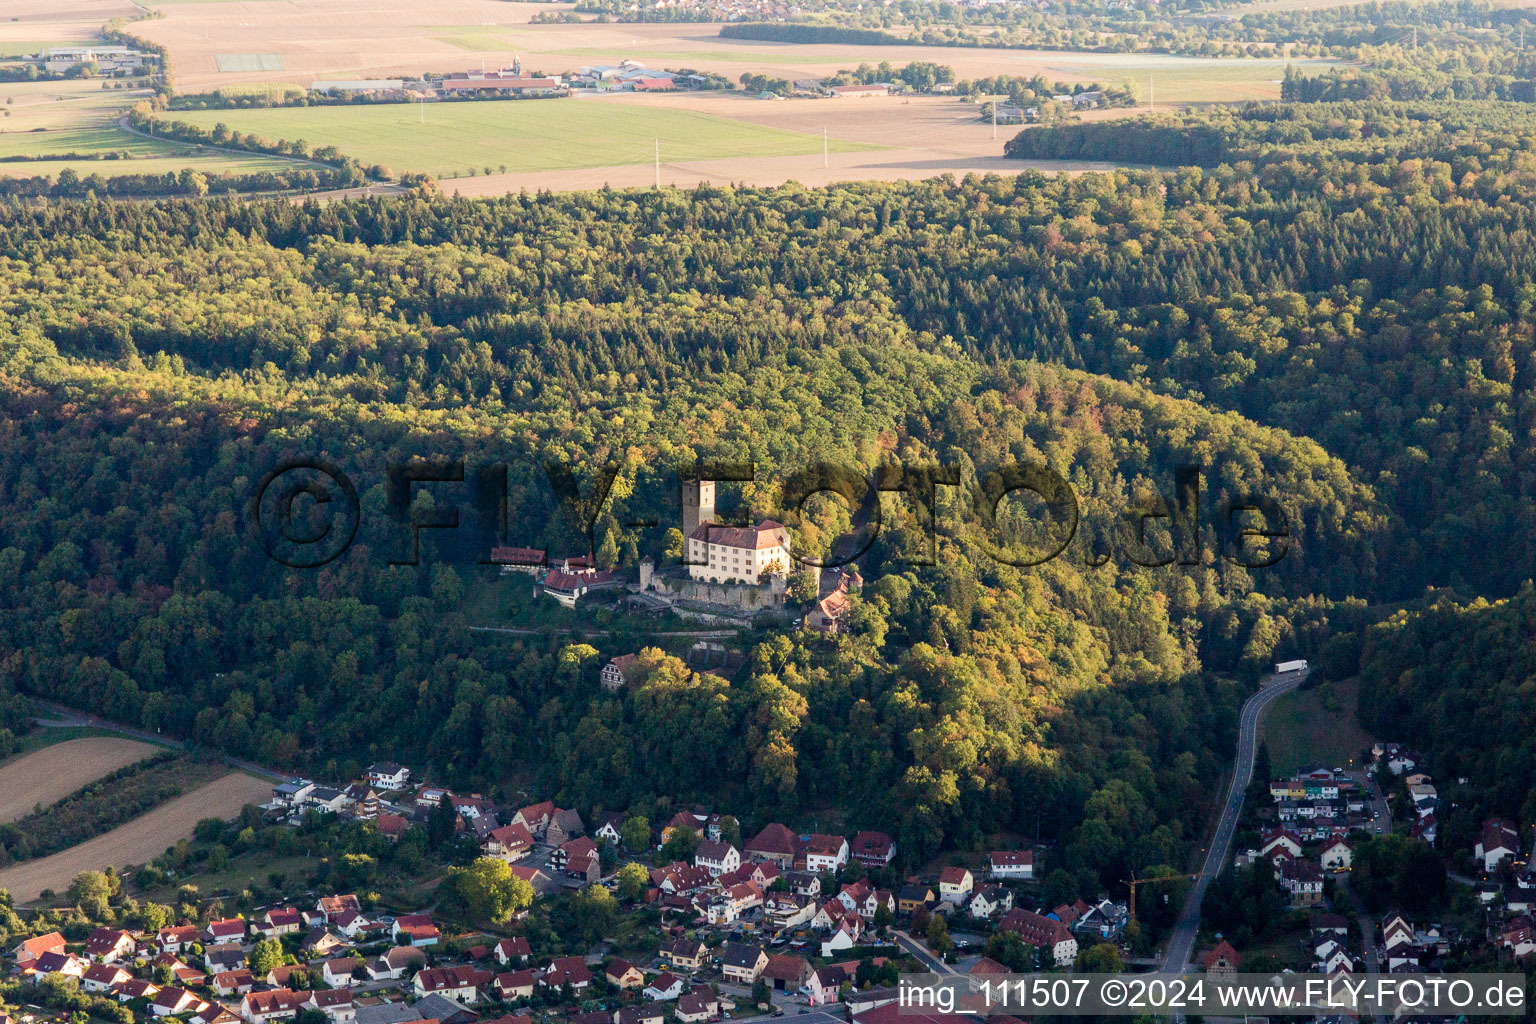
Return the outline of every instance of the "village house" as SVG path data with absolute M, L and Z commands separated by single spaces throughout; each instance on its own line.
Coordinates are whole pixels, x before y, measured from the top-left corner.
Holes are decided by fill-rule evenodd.
M 156 937 L 156 947 L 160 952 L 176 954 L 200 940 L 199 929 L 194 925 L 186 925 L 172 926 L 160 929 Z
M 627 653 L 611 659 L 600 671 L 600 687 L 610 693 L 615 693 L 637 683 L 639 679 L 638 669 L 639 657 L 634 653 Z
M 267 911 L 257 918 L 253 926 L 254 931 L 264 937 L 271 938 L 298 932 L 302 925 L 302 918 L 298 910 L 291 908 L 279 908 Z M 175 952 L 175 949 L 164 947 L 169 952 Z
M 97 928 L 90 933 L 85 944 L 85 955 L 103 964 L 110 964 L 132 954 L 136 948 L 136 941 L 130 933 L 119 929 L 105 928 Z
M 294 1016 L 300 1010 L 307 993 L 293 991 L 286 988 L 279 988 L 271 990 L 247 993 L 241 1000 L 240 1015 L 251 1024 L 262 1024 L 282 1018 Z M 164 997 L 166 989 L 156 1000 Z
M 696 939 L 680 937 L 660 948 L 661 958 L 675 969 L 699 970 L 708 956 L 708 946 Z
M 766 826 L 744 846 L 744 851 L 748 857 L 775 862 L 780 868 L 792 868 L 798 851 L 798 840 L 794 833 L 784 825 L 777 823 L 771 823 Z
M 801 957 L 785 954 L 771 955 L 760 977 L 773 991 L 798 992 L 808 981 L 811 971 L 808 962 Z
M 1203 955 L 1201 959 L 1205 972 L 1209 974 L 1229 976 L 1237 973 L 1241 964 L 1241 957 L 1230 944 L 1224 940 L 1216 945 L 1213 949 Z
M 438 943 L 441 935 L 440 930 L 432 923 L 431 914 L 416 914 L 400 916 L 393 922 L 391 936 L 393 941 L 417 947 L 433 946 Z
M 112 988 L 111 993 L 119 1003 L 126 1003 L 138 998 L 151 999 L 160 991 L 160 987 L 148 980 L 135 978 L 120 983 Z
M 417 997 L 435 994 L 465 1004 L 477 1001 L 477 990 L 482 986 L 489 985 L 493 979 L 492 973 L 465 966 L 429 968 L 419 971 L 413 980 L 413 987 Z
M 645 982 L 643 973 L 630 962 L 621 958 L 612 958 L 605 966 L 605 977 L 608 983 L 622 990 L 641 988 Z
M 103 994 L 109 992 L 114 986 L 130 980 L 133 976 L 126 969 L 114 964 L 94 964 L 84 970 L 80 978 L 80 986 L 83 991 L 93 994 Z
M 851 856 L 855 861 L 869 868 L 880 868 L 889 865 L 894 859 L 896 852 L 896 844 L 888 834 L 878 831 L 860 831 L 854 837 L 849 846 Z
M 156 993 L 150 1004 L 150 1012 L 157 1017 L 165 1017 L 198 1010 L 204 1005 L 204 1001 L 191 992 L 179 987 L 167 986 Z M 271 1020 L 273 1017 L 246 1017 L 253 1022 Z
M 761 947 L 738 942 L 726 942 L 721 955 L 721 972 L 726 979 L 747 985 L 754 984 L 767 964 L 768 956 Z
M 968 908 L 970 916 L 981 919 L 989 919 L 1012 909 L 1013 895 L 1011 891 L 1002 885 L 993 883 L 985 886 L 972 896 Z
M 531 948 L 526 937 L 518 937 L 500 939 L 492 948 L 492 954 L 500 965 L 525 965 L 531 956 Z
M 34 984 L 38 984 L 50 974 L 58 974 L 77 979 L 81 979 L 92 965 L 90 961 L 69 953 L 59 953 L 50 951 L 19 965 L 18 968 L 21 974 Z
M 204 961 L 210 971 L 219 972 L 238 969 L 245 963 L 245 953 L 242 945 L 236 941 L 204 947 Z
M 812 872 L 835 872 L 849 862 L 849 844 L 844 837 L 821 834 L 814 834 L 808 837 L 804 845 L 805 869 Z
M 622 845 L 622 829 L 627 817 L 622 812 L 605 812 L 598 817 L 598 825 L 593 834 L 596 839 L 618 846 Z
M 326 960 L 322 966 L 321 977 L 325 983 L 333 988 L 341 988 L 348 987 L 363 980 L 364 963 L 360 957 L 345 957 Z
M 1016 851 L 993 851 L 988 854 L 990 877 L 999 880 L 1028 880 L 1033 878 L 1033 850 L 1018 850 Z
M 535 971 L 528 969 L 524 969 L 497 974 L 493 982 L 492 986 L 498 997 L 506 1003 L 520 999 L 531 999 L 534 991 Z
M 1320 866 L 1327 871 L 1347 871 L 1352 867 L 1353 845 L 1345 839 L 1337 838 L 1325 844 L 1320 854 Z
M 939 894 L 942 901 L 959 905 L 968 901 L 974 887 L 974 879 L 970 871 L 963 867 L 946 867 L 941 873 L 939 879 Z
M 569 985 L 572 990 L 581 990 L 589 986 L 592 980 L 592 974 L 583 957 L 577 956 L 570 956 L 554 959 L 539 978 L 540 984 L 552 988 L 558 988 Z
M 13 948 L 12 954 L 19 965 L 35 959 L 46 953 L 56 953 L 61 954 L 65 951 L 66 941 L 60 932 L 55 931 L 23 940 Z
M 211 982 L 217 995 L 225 998 L 237 995 L 243 995 L 253 990 L 255 985 L 255 978 L 249 968 L 215 973 Z
M 930 886 L 916 882 L 909 882 L 898 889 L 896 896 L 898 913 L 905 915 L 910 915 L 921 909 L 927 909 L 933 905 L 936 899 L 934 891 Z
M 679 998 L 675 1010 L 677 1019 L 685 1024 L 699 1024 L 717 1018 L 720 1014 L 721 1008 L 718 996 L 708 986 L 698 985 Z
M 661 1024 L 665 1019 L 665 1014 L 662 1008 L 653 1004 L 643 1004 L 626 1005 L 613 1013 L 613 1024 Z
M 489 857 L 495 857 L 511 863 L 526 857 L 534 849 L 535 841 L 527 827 L 520 823 L 516 822 L 492 830 L 482 839 L 480 845 L 482 854 Z
M 602 875 L 600 852 L 591 838 L 581 837 L 567 842 L 553 851 L 550 857 L 550 866 L 560 868 L 568 877 L 584 879 L 589 884 L 597 882 Z
M 1484 870 L 1491 873 L 1495 870 L 1500 862 L 1505 859 L 1515 859 L 1519 852 L 1518 832 L 1513 822 L 1503 819 L 1491 819 L 1483 823 L 1478 839 L 1474 846 L 1474 856 L 1483 863 Z
M 649 1001 L 667 1001 L 674 1000 L 680 997 L 684 989 L 684 982 L 682 978 L 670 972 L 664 971 L 643 988 L 643 996 Z
M 737 870 L 741 865 L 741 854 L 732 844 L 705 839 L 700 841 L 695 851 L 694 862 L 696 867 L 705 868 L 713 877 Z
M 585 834 L 585 826 L 578 812 L 573 809 L 557 809 L 551 815 L 543 837 L 545 842 L 554 846 L 561 846 Z
M 1308 860 L 1288 860 L 1280 869 L 1280 885 L 1289 895 L 1292 907 L 1308 907 L 1317 905 L 1322 901 L 1323 887 L 1323 877 L 1320 867 Z
M 556 809 L 552 801 L 544 801 L 518 809 L 512 820 L 514 823 L 522 826 L 530 833 L 536 837 L 542 835 L 549 823 Z
M 372 764 L 367 770 L 367 782 L 373 789 L 391 792 L 402 792 L 410 787 L 410 771 L 407 767 L 394 762 L 385 761 Z
M 1078 944 L 1068 925 L 1059 920 L 1016 907 L 1004 915 L 997 926 L 998 933 L 1011 932 L 1020 936 L 1024 942 L 1041 950 L 1049 962 L 1057 966 L 1065 966 L 1071 963 L 1077 954 Z
M 338 1024 L 346 1024 L 356 1018 L 356 1012 L 351 991 L 347 989 L 331 989 L 310 991 L 301 1004 L 302 1009 L 315 1010 L 324 1013 L 329 1020 Z
M 837 921 L 835 928 L 821 941 L 821 957 L 827 958 L 858 945 L 862 937 L 864 924 L 862 917 L 856 912 L 849 911 Z

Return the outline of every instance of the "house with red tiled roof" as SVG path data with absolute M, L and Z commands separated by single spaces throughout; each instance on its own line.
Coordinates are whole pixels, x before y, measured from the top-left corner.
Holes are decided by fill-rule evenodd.
M 617 957 L 608 961 L 605 967 L 605 978 L 608 983 L 622 990 L 629 989 L 639 989 L 645 984 L 645 975 L 629 961 Z
M 569 877 L 581 878 L 590 883 L 595 883 L 601 876 L 600 853 L 594 841 L 587 836 L 570 840 L 552 851 L 550 859 L 551 866 L 561 869 Z
M 988 854 L 990 875 L 994 879 L 1002 880 L 1015 879 L 1027 880 L 1034 878 L 1033 863 L 1033 850 L 993 851 Z
M 864 866 L 874 868 L 883 867 L 893 862 L 896 852 L 896 844 L 888 834 L 880 831 L 859 831 L 849 845 L 852 858 Z
M 959 905 L 967 903 L 974 888 L 974 877 L 968 869 L 963 867 L 947 867 L 941 871 L 939 878 L 939 894 L 942 901 Z
M 1234 975 L 1240 970 L 1241 958 L 1237 951 L 1227 941 L 1222 940 L 1211 950 L 1202 955 L 1201 961 L 1206 973 L 1218 975 Z
M 481 851 L 485 856 L 494 857 L 510 862 L 519 860 L 531 853 L 535 843 L 534 837 L 526 825 L 515 822 L 490 831 L 481 842 Z
M 802 846 L 806 870 L 814 872 L 836 871 L 848 863 L 849 849 L 846 837 L 823 834 L 813 834 L 808 837 Z
M 435 994 L 467 1004 L 477 1001 L 477 990 L 492 983 L 494 976 L 489 972 L 465 966 L 429 968 L 418 972 L 413 981 L 413 986 L 418 997 Z
M 1000 933 L 1011 932 L 1020 936 L 1024 942 L 1044 951 L 1053 963 L 1059 967 L 1071 964 L 1077 953 L 1077 943 L 1068 925 L 1057 919 L 1019 908 L 1006 912 L 995 929 Z
M 500 939 L 492 948 L 492 954 L 500 964 L 505 965 L 526 963 L 532 954 L 528 939 L 522 936 Z
M 296 992 L 287 988 L 277 988 L 271 990 L 247 993 L 242 999 L 240 1006 L 240 1015 L 251 1024 L 260 1024 L 296 1015 L 308 993 L 304 992 Z
M 81 990 L 93 994 L 107 993 L 116 985 L 129 980 L 134 976 L 127 970 L 114 964 L 96 964 L 85 969 L 80 980 Z
M 157 1017 L 171 1016 L 197 1010 L 206 1003 L 193 993 L 179 987 L 169 986 L 159 990 L 150 1002 L 150 1012 Z M 270 1020 L 270 1017 L 262 1020 Z
M 600 673 L 600 684 L 603 690 L 613 694 L 639 682 L 639 656 L 633 652 L 613 657 L 603 668 Z
M 85 943 L 85 955 L 102 963 L 113 963 L 133 953 L 136 948 L 136 942 L 132 934 L 121 929 L 97 928 L 90 933 Z
M 497 974 L 492 983 L 492 988 L 502 1001 L 509 1002 L 521 999 L 532 999 L 535 981 L 535 972 L 529 968 Z
M 356 1016 L 356 1009 L 353 1002 L 353 994 L 349 989 L 311 990 L 300 1005 L 303 1009 L 321 1011 L 331 1021 L 341 1024 L 354 1020 Z
M 790 566 L 790 538 L 787 529 L 780 523 L 765 519 L 754 527 L 732 527 L 713 522 L 701 523 L 686 539 L 688 572 L 691 578 L 719 583 L 736 582 L 754 585 L 772 575 L 786 573 Z
M 699 1024 L 719 1017 L 721 1010 L 719 998 L 712 989 L 704 985 L 696 985 L 678 999 L 675 1010 L 677 1019 L 685 1024 Z
M 776 862 L 781 868 L 792 868 L 799 849 L 798 837 L 784 825 L 777 823 L 770 823 L 744 845 L 744 851 L 748 857 Z
M 441 937 L 440 930 L 434 925 L 430 914 L 416 914 L 397 917 L 392 927 L 392 939 L 397 942 L 417 947 L 436 945 Z
M 49 952 L 64 953 L 66 942 L 61 933 L 54 931 L 23 940 L 14 947 L 12 953 L 18 963 L 23 963 Z

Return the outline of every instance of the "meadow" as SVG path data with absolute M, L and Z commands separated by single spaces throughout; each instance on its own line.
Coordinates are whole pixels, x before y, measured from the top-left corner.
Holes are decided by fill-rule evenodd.
M 177 112 L 173 117 L 209 128 L 222 122 L 232 130 L 278 139 L 297 139 L 334 144 L 340 151 L 368 163 L 382 163 L 396 173 L 414 171 L 449 177 L 505 168 L 539 171 L 650 163 L 660 142 L 661 161 L 780 156 L 821 152 L 821 136 L 751 124 L 686 109 L 575 99 L 559 100 L 454 102 L 425 104 Z M 842 152 L 877 148 L 869 144 L 832 139 L 829 149 Z

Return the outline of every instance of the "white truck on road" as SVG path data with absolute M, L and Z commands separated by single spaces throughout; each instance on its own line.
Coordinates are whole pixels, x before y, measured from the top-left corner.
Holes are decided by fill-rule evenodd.
M 1295 672 L 1300 672 L 1308 670 L 1308 662 L 1303 659 L 1281 662 L 1276 664 L 1275 669 L 1276 674 L 1283 674 Z

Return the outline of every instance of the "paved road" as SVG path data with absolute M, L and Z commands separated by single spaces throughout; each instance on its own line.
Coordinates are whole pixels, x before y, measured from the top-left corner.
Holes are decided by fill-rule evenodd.
M 909 952 L 922 963 L 927 970 L 943 975 L 957 975 L 953 968 L 934 955 L 927 947 L 905 931 L 893 930 L 893 935 L 898 945 Z
M 51 719 L 39 718 L 35 720 L 41 728 L 91 727 L 114 731 L 148 742 L 182 750 L 187 749 L 187 745 L 177 738 L 102 719 L 53 702 L 32 698 L 34 703 L 57 716 Z M 273 781 L 286 781 L 290 776 L 248 761 L 222 755 L 215 755 L 232 767 Z
M 1246 789 L 1251 781 L 1257 745 L 1256 736 L 1259 718 L 1264 708 L 1276 698 L 1295 689 L 1308 676 L 1306 671 L 1267 676 L 1259 690 L 1244 705 L 1241 711 L 1237 747 L 1228 795 L 1197 880 L 1191 888 L 1179 920 L 1168 942 L 1163 962 L 1164 972 L 1178 973 L 1183 971 L 1191 958 L 1199 929 L 1201 904 L 1208 885 L 1230 860 L 1230 848 L 1241 812 Z

